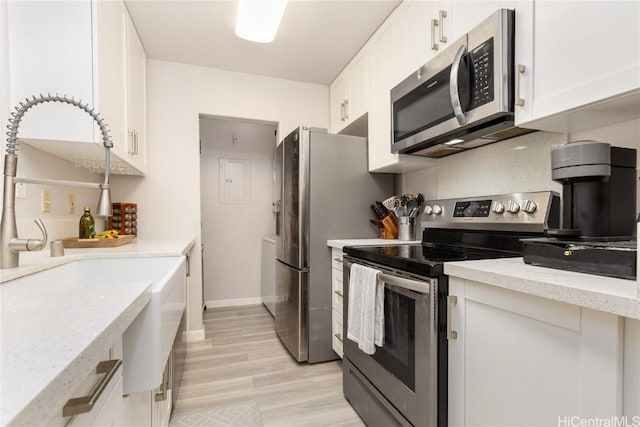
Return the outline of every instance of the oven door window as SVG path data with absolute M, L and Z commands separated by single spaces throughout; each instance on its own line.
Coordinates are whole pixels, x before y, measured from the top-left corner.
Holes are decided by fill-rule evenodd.
M 450 81 L 451 65 L 401 98 L 394 102 L 392 107 L 393 123 L 393 139 L 394 143 L 450 119 L 454 118 L 454 115 L 450 92 Z M 463 111 L 467 111 L 469 102 L 469 74 L 468 59 L 466 55 L 461 62 L 458 77 L 459 96 Z
M 394 286 L 386 285 L 385 290 L 384 308 L 385 326 L 384 347 L 377 347 L 372 357 L 383 367 L 413 391 L 415 391 L 415 300 L 398 292 L 394 291 Z

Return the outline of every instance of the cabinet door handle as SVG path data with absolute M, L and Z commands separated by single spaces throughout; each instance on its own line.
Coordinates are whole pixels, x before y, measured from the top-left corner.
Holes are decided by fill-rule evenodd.
M 129 130 L 128 133 L 128 139 L 129 141 L 127 149 L 128 154 L 134 154 L 135 138 L 134 130 Z
M 339 333 L 334 334 L 334 336 L 341 342 L 343 342 L 342 335 Z
M 436 38 L 435 31 L 436 33 L 436 28 L 438 25 L 438 20 L 432 18 L 431 23 L 431 49 L 434 50 L 438 50 L 439 46 L 436 42 Z
M 96 368 L 96 374 L 105 374 L 94 386 L 88 395 L 81 397 L 69 399 L 63 408 L 63 417 L 67 417 L 86 413 L 91 411 L 112 378 L 122 363 L 122 360 L 110 360 L 99 362 Z
M 134 129 L 134 154 L 137 155 L 138 155 L 138 134 L 137 130 Z
M 447 38 L 444 34 L 444 20 L 447 16 L 447 14 L 446 10 L 440 10 L 439 13 L 439 19 L 438 23 L 439 29 L 439 38 L 440 42 L 445 43 L 447 42 Z
M 339 296 L 342 297 L 343 297 L 343 295 L 342 291 L 338 290 L 335 290 L 334 293 Z
M 449 295 L 447 298 L 447 340 L 453 340 L 457 339 L 457 331 L 452 330 L 451 319 L 451 315 L 452 307 L 457 304 L 457 296 L 453 295 Z
M 517 64 L 516 67 L 516 71 L 517 71 L 516 75 L 515 88 L 516 93 L 515 96 L 515 105 L 518 106 L 524 106 L 525 102 L 525 100 L 524 99 L 520 97 L 521 80 L 521 76 L 526 70 L 526 69 L 525 65 L 521 64 Z
M 344 101 L 345 111 L 345 120 L 348 120 L 349 118 L 349 101 L 347 100 Z

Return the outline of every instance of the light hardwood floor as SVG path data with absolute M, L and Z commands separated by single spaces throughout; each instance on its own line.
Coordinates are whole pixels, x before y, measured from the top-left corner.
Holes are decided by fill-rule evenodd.
M 188 344 L 184 374 L 175 409 L 211 407 L 246 400 L 257 400 L 265 427 L 311 426 L 365 426 L 344 397 L 342 390 L 342 365 L 340 361 L 316 364 L 298 363 L 293 359 L 280 342 L 275 332 L 273 319 L 262 304 L 249 306 L 208 309 L 204 313 L 205 340 Z

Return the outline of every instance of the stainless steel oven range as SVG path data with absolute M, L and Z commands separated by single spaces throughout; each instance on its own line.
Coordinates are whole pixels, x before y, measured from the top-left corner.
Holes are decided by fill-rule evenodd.
M 384 339 L 382 347 L 376 345 L 374 354 L 369 355 L 359 349 L 357 343 L 348 339 L 344 340 L 343 385 L 345 396 L 368 426 L 447 426 L 447 382 L 448 370 L 447 334 L 448 280 L 443 271 L 443 262 L 522 256 L 522 238 L 540 237 L 545 229 L 557 226 L 559 219 L 559 195 L 549 191 L 469 198 L 427 201 L 422 218 L 423 235 L 422 244 L 373 247 L 369 246 L 353 246 L 345 248 L 343 281 L 345 302 L 349 300 L 351 265 L 360 264 L 378 269 L 377 281 L 384 284 Z M 343 337 L 347 337 L 349 304 L 344 308 Z

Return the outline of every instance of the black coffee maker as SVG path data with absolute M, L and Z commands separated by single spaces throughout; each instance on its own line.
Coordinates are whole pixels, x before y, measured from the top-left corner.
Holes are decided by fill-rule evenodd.
M 562 184 L 562 229 L 547 230 L 547 235 L 555 237 L 585 240 L 622 240 L 629 239 L 635 234 L 636 220 L 636 149 L 613 147 L 606 143 L 594 141 L 578 141 L 552 148 L 551 155 L 552 179 Z
M 563 184 L 562 199 L 562 228 L 544 231 L 548 238 L 523 239 L 523 258 L 525 263 L 546 267 L 633 280 L 636 279 L 637 242 L 635 237 L 636 191 L 636 150 L 611 146 L 606 143 L 591 141 L 580 141 L 554 147 L 551 154 L 552 166 L 552 179 Z

